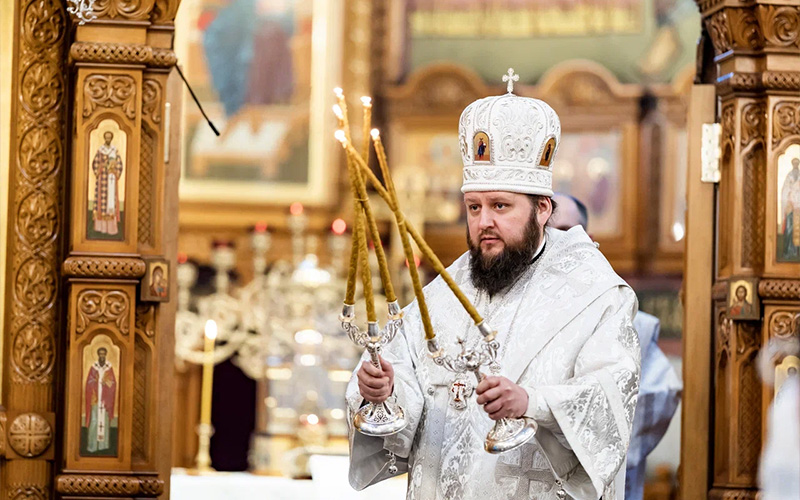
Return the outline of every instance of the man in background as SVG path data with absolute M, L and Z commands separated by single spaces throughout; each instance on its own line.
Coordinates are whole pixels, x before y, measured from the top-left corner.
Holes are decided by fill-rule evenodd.
M 625 500 L 639 500 L 643 498 L 646 458 L 663 437 L 676 410 L 681 395 L 682 385 L 668 360 L 657 344 L 660 328 L 660 319 L 639 310 L 633 322 L 638 334 L 642 351 L 640 388 L 634 418 L 626 465 Z M 567 230 L 574 226 L 581 225 L 588 234 L 588 210 L 581 201 L 569 195 L 557 193 L 553 197 L 557 204 L 558 209 L 551 219 L 552 227 L 562 230 Z

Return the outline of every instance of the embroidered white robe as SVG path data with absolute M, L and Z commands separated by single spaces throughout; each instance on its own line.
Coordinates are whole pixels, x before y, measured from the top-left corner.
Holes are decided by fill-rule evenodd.
M 498 331 L 500 373 L 525 388 L 529 396 L 528 415 L 540 424 L 535 438 L 517 450 L 494 456 L 483 450 L 484 439 L 493 422 L 471 395 L 465 411 L 450 407 L 450 385 L 455 375 L 434 363 L 428 354 L 416 301 L 406 308 L 403 329 L 382 355 L 393 364 L 395 374 L 394 397 L 405 409 L 409 424 L 402 432 L 385 438 L 369 437 L 350 429 L 350 485 L 359 490 L 389 477 L 387 450 L 396 454 L 399 473 L 409 472 L 408 500 L 446 500 L 555 499 L 559 481 L 568 495 L 575 499 L 622 498 L 624 487 L 624 466 L 638 390 L 641 351 L 632 321 L 637 309 L 635 294 L 615 272 L 583 230 L 578 226 L 566 232 L 546 228 L 546 245 L 540 258 L 506 291 L 489 300 L 472 286 L 469 276 L 468 254 L 463 255 L 447 270 L 493 328 Z M 457 339 L 466 337 L 468 347 L 482 341 L 478 331 L 440 276 L 424 289 L 439 344 L 451 354 L 458 353 Z M 347 399 L 350 416 L 363 404 L 354 374 L 347 389 Z

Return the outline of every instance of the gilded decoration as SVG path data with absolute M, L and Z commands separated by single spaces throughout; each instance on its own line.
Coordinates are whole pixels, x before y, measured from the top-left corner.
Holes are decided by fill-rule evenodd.
M 135 119 L 136 107 L 136 83 L 133 77 L 126 75 L 111 75 L 91 74 L 84 80 L 84 99 L 83 118 L 90 117 L 97 107 L 120 107 L 126 116 L 131 120 Z
M 87 256 L 71 256 L 64 263 L 62 267 L 63 273 L 70 276 L 78 277 L 101 278 L 139 278 L 145 275 L 145 263 L 142 259 L 134 258 Z
M 35 413 L 26 413 L 17 416 L 9 425 L 8 430 L 8 444 L 18 455 L 30 458 L 38 456 L 45 452 L 52 442 L 53 434 L 53 429 L 49 422 L 43 417 Z
M 113 323 L 123 335 L 127 335 L 130 330 L 129 318 L 130 300 L 127 294 L 118 290 L 83 290 L 78 294 L 77 303 L 77 316 L 76 333 L 80 335 L 86 331 L 91 324 L 102 324 Z
M 66 495 L 109 496 L 117 497 L 122 496 L 154 497 L 163 493 L 164 487 L 163 481 L 157 478 L 114 475 L 60 475 L 56 481 L 56 489 L 59 494 Z

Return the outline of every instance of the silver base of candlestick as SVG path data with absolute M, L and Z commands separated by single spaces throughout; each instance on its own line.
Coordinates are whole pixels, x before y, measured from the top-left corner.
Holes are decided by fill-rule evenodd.
M 499 345 L 496 339 L 496 332 L 484 322 L 477 325 L 483 337 L 484 341 L 478 349 L 467 349 L 463 339 L 458 339 L 461 346 L 461 353 L 456 356 L 447 355 L 439 346 L 436 338 L 427 340 L 427 348 L 435 363 L 460 376 L 466 373 L 473 373 L 479 385 L 483 377 L 479 370 L 481 366 L 499 367 L 497 363 L 497 354 Z M 488 434 L 485 441 L 485 451 L 495 454 L 506 452 L 518 447 L 529 441 L 536 433 L 538 426 L 533 419 L 524 418 L 502 419 L 498 420 Z
M 364 435 L 381 437 L 398 433 L 406 427 L 408 422 L 405 416 L 403 408 L 396 404 L 388 401 L 378 404 L 369 404 L 361 408 L 354 417 L 353 422 L 354 427 Z
M 539 425 L 532 419 L 524 417 L 520 418 L 508 418 L 498 420 L 489 432 L 485 441 L 485 450 L 490 453 L 496 454 L 506 452 L 518 447 L 529 441 L 536 433 Z
M 389 320 L 384 329 L 380 331 L 376 322 L 369 322 L 366 333 L 362 331 L 354 323 L 354 305 L 344 304 L 340 319 L 342 327 L 354 343 L 366 349 L 374 366 L 380 368 L 379 354 L 383 347 L 391 341 L 402 325 L 402 311 L 396 301 L 388 304 Z M 379 404 L 370 403 L 359 409 L 353 419 L 353 427 L 363 434 L 370 436 L 382 437 L 394 434 L 404 429 L 408 424 L 403 408 L 395 402 L 388 400 Z

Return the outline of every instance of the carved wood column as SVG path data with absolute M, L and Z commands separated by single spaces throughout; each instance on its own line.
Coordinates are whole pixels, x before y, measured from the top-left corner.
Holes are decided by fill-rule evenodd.
M 69 99 L 66 60 L 68 18 L 61 0 L 16 0 L 16 11 L 13 96 L 12 103 L 8 238 L 3 255 L 7 259 L 7 274 L 3 355 L 3 404 L 5 412 L 0 418 L 0 453 L 3 457 L 0 491 L 2 499 L 47 499 L 51 497 L 54 464 L 59 375 L 62 365 L 59 355 L 63 329 L 59 272 L 63 253 L 65 214 L 63 188 L 67 166 L 66 118 Z
M 712 439 L 711 498 L 756 498 L 757 473 L 766 413 L 773 391 L 763 386 L 756 367 L 756 355 L 771 338 L 797 335 L 796 316 L 800 310 L 800 284 L 795 280 L 800 273 L 800 231 L 790 235 L 793 220 L 800 220 L 800 205 L 793 210 L 792 190 L 800 191 L 800 182 L 792 172 L 792 158 L 800 159 L 800 7 L 777 2 L 741 2 L 729 0 L 698 0 L 706 30 L 714 48 L 716 73 L 718 120 L 722 126 L 721 179 L 718 188 L 716 282 L 714 288 L 715 346 L 712 400 L 714 415 Z
M 157 404 L 169 381 L 162 367 L 173 364 L 171 334 L 174 315 L 163 308 L 170 299 L 173 265 L 165 256 L 165 204 L 177 196 L 177 189 L 166 190 L 165 140 L 170 116 L 166 103 L 167 77 L 176 60 L 171 47 L 178 0 L 98 0 L 95 4 L 96 20 L 76 26 L 69 52 L 75 106 L 72 115 L 69 247 L 62 268 L 65 286 L 66 314 L 63 415 L 60 427 L 62 458 L 54 487 L 60 498 L 139 498 L 160 496 L 165 490 L 164 470 L 168 470 L 170 440 L 169 411 Z

